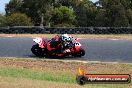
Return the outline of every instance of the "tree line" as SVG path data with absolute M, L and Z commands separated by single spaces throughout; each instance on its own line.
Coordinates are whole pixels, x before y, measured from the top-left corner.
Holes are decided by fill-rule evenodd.
M 92 1 L 88 0 L 10 0 L 10 2 L 6 5 L 5 9 L 6 13 L 5 16 L 0 15 L 0 25 L 17 26 L 28 26 L 33 25 L 37 26 L 41 25 L 55 27 L 131 27 L 132 25 L 132 1 L 130 0 L 100 0 L 94 3 Z M 6 19 L 7 21 L 4 20 Z

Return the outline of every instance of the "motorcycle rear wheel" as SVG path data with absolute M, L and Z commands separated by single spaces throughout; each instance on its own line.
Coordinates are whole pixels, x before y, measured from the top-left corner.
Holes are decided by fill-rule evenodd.
M 34 45 L 33 45 L 31 49 L 32 53 L 37 56 L 41 57 L 45 56 L 44 52 L 42 50 L 39 46 L 38 44 Z

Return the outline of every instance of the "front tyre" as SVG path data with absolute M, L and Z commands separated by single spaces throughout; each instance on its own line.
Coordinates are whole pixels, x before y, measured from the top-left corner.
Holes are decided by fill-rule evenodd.
M 84 56 L 85 54 L 85 50 L 81 48 L 79 51 L 80 55 L 80 56 Z
M 81 48 L 78 53 L 73 54 L 74 57 L 80 57 L 85 55 L 85 50 Z
M 31 49 L 32 53 L 37 56 L 43 56 L 43 54 L 42 50 L 39 46 L 38 44 L 34 45 L 33 45 Z

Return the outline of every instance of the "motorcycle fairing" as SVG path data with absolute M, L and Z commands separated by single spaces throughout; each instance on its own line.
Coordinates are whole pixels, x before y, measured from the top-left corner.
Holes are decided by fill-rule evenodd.
M 45 48 L 44 44 L 45 40 L 44 38 L 34 38 L 33 41 L 37 43 L 37 45 L 38 43 L 40 48 Z
M 79 51 L 81 47 L 81 46 L 80 42 L 76 42 L 75 41 L 74 46 L 71 50 L 71 53 L 74 53 Z

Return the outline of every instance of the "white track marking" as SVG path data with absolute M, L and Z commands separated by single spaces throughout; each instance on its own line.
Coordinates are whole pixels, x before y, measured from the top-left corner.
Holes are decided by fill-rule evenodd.
M 6 36 L 4 37 L 9 37 L 9 38 L 14 36 Z
M 116 41 L 120 39 L 111 39 L 109 40 L 113 40 Z

